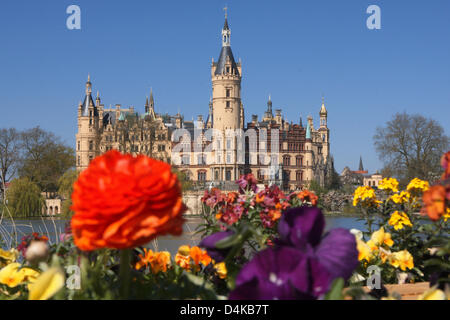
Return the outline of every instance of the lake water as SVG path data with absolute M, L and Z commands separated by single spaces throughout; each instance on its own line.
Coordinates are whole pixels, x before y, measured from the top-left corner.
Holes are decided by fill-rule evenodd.
M 193 246 L 198 244 L 200 240 L 200 236 L 194 234 L 197 227 L 201 222 L 201 218 L 192 217 L 188 217 L 184 227 L 184 231 L 182 235 L 178 237 L 170 236 L 161 237 L 151 243 L 147 246 L 153 250 L 161 251 L 166 250 L 173 254 L 177 252 L 179 246 L 186 244 Z M 22 237 L 33 232 L 38 232 L 47 235 L 51 243 L 55 243 L 59 241 L 59 235 L 64 232 L 68 220 L 60 220 L 38 219 L 36 220 L 15 220 L 19 243 Z M 364 228 L 364 221 L 356 217 L 334 217 L 326 216 L 326 230 L 337 228 L 343 228 L 350 229 L 355 228 L 360 230 Z M 9 248 L 12 243 L 12 239 L 8 235 L 13 233 L 14 227 L 11 222 L 7 220 L 3 220 L 0 225 L 0 236 L 3 241 L 3 247 Z

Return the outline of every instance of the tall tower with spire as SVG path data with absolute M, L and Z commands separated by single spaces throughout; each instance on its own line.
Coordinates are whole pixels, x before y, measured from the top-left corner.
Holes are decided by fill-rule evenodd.
M 241 63 L 236 63 L 230 46 L 231 34 L 226 13 L 224 26 L 222 32 L 222 47 L 218 62 L 213 61 L 211 69 L 213 106 L 214 128 L 220 130 L 233 129 L 237 129 L 241 127 L 240 114 L 241 116 L 241 82 L 242 74 Z
M 212 89 L 212 127 L 222 133 L 223 141 L 216 141 L 215 160 L 218 167 L 212 168 L 214 180 L 229 181 L 235 180 L 239 178 L 240 171 L 237 164 L 237 147 L 236 138 L 226 136 L 227 130 L 244 129 L 243 110 L 243 105 L 241 101 L 241 88 L 242 70 L 240 62 L 236 63 L 231 47 L 231 31 L 228 22 L 227 8 L 225 8 L 225 20 L 222 32 L 222 46 L 219 58 L 216 63 L 213 59 L 211 67 Z
M 92 84 L 90 80 L 90 76 L 89 74 L 86 84 L 85 96 L 82 102 L 79 103 L 78 110 L 78 132 L 76 135 L 76 165 L 78 170 L 82 170 L 86 168 L 91 160 L 97 155 L 98 143 L 97 137 L 99 124 L 99 116 L 100 98 L 98 93 L 97 95 L 96 104 L 92 97 Z

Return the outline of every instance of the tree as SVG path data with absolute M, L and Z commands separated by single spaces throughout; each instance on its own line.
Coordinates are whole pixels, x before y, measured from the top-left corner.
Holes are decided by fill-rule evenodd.
M 43 209 L 45 205 L 45 201 L 37 184 L 33 182 L 26 177 L 24 178 L 14 179 L 11 183 L 11 185 L 8 189 L 6 194 L 7 204 L 13 217 L 30 217 L 41 216 Z
M 58 188 L 58 181 L 63 174 L 69 169 L 75 167 L 75 155 L 74 149 L 63 144 L 53 133 L 47 132 L 38 127 L 22 132 L 23 150 L 24 155 L 18 171 L 21 177 L 27 177 L 38 185 L 45 192 L 55 193 Z
M 440 156 L 449 149 L 450 138 L 444 134 L 444 130 L 437 121 L 422 116 L 417 114 L 411 115 L 404 113 L 398 113 L 387 123 L 385 127 L 378 127 L 374 136 L 374 144 L 380 159 L 384 162 L 385 166 L 384 172 L 390 172 L 404 184 L 411 179 L 415 177 L 430 181 L 440 172 Z
M 65 172 L 63 176 L 59 179 L 58 184 L 58 194 L 63 198 L 62 209 L 62 215 L 66 217 L 70 217 L 73 213 L 70 208 L 72 205 L 72 201 L 71 197 L 73 190 L 73 185 L 78 177 L 78 171 L 74 170 L 70 170 Z
M 5 184 L 15 175 L 20 159 L 21 138 L 20 134 L 17 130 L 13 128 L 7 129 L 0 129 L 0 194 L 3 195 L 4 191 Z

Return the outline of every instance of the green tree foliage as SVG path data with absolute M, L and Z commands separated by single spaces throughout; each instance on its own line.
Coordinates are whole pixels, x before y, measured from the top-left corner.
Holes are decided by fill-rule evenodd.
M 0 197 L 1 199 L 4 191 L 5 184 L 15 175 L 20 159 L 21 138 L 20 134 L 17 130 L 13 128 L 7 129 L 0 129 Z
M 13 180 L 11 184 L 6 193 L 6 196 L 8 207 L 13 217 L 19 218 L 32 217 L 40 216 L 45 205 L 45 201 L 42 195 L 39 186 L 26 177 Z
M 180 181 L 182 189 L 182 192 L 184 192 L 192 188 L 192 183 L 189 179 L 187 175 L 185 173 L 175 169 L 173 169 L 173 171 L 177 176 L 179 181 Z
M 73 190 L 73 183 L 77 180 L 78 176 L 78 171 L 74 170 L 70 170 L 65 172 L 63 176 L 59 179 L 58 184 L 58 193 L 63 199 L 61 211 L 62 212 L 62 216 L 67 217 L 72 217 L 73 213 L 70 208 L 72 205 L 72 201 L 71 197 Z
M 374 143 L 380 159 L 384 162 L 386 168 L 382 171 L 391 173 L 394 177 L 398 178 L 401 184 L 404 185 L 414 177 L 434 182 L 435 177 L 439 176 L 441 170 L 439 161 L 443 153 L 447 152 L 450 144 L 450 138 L 444 134 L 444 130 L 438 122 L 432 119 L 426 118 L 418 114 L 412 115 L 405 113 L 398 113 L 383 127 L 378 127 L 374 136 Z
M 69 169 L 75 167 L 75 159 L 74 150 L 61 142 L 53 133 L 47 132 L 38 127 L 22 132 L 23 150 L 24 156 L 18 171 L 20 177 L 27 177 L 38 185 L 44 192 L 55 193 L 58 189 L 58 181 L 63 174 Z

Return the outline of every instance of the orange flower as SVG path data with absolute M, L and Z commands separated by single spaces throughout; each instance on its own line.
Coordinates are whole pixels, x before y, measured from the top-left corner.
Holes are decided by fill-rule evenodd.
M 265 195 L 264 194 L 260 196 L 259 194 L 256 194 L 255 198 L 255 202 L 258 204 L 264 202 Z
M 145 248 L 142 250 L 144 251 L 144 255 L 140 254 L 138 255 L 140 259 L 136 264 L 135 267 L 136 270 L 140 270 L 143 267 L 147 267 L 150 262 L 154 254 L 152 250 L 147 250 L 149 249 Z
M 195 265 L 203 264 L 204 266 L 208 266 L 211 262 L 212 261 L 211 257 L 207 254 L 206 250 L 203 250 L 198 247 L 199 246 L 195 246 L 191 248 L 190 252 L 190 256 L 192 259 Z
M 169 252 L 165 251 L 161 252 L 155 253 L 151 261 L 150 260 L 151 269 L 154 274 L 156 274 L 162 271 L 162 272 L 166 272 L 171 261 L 171 257 Z
M 446 190 L 444 186 L 440 185 L 433 186 L 427 191 L 423 193 L 423 201 L 425 206 L 422 210 L 422 212 L 426 212 L 431 220 L 436 221 L 440 219 L 443 214 L 444 216 L 445 210 L 445 206 Z
M 238 193 L 234 192 L 229 192 L 227 196 L 227 198 L 226 202 L 231 204 L 235 202 L 238 196 Z
M 117 151 L 113 150 L 93 160 L 87 169 L 81 173 L 74 185 L 74 190 L 72 196 L 74 214 L 71 223 L 75 243 L 81 250 L 90 251 L 102 248 L 124 249 L 143 245 L 160 235 L 170 234 L 181 235 L 184 221 L 182 214 L 186 208 L 182 201 L 180 184 L 176 175 L 172 172 L 169 164 L 141 155 L 137 157 L 122 154 Z
M 442 156 L 441 160 L 441 164 L 444 170 L 444 175 L 443 173 L 442 179 L 444 180 L 448 178 L 450 178 L 450 151 L 448 152 Z
M 178 265 L 182 268 L 186 270 L 189 270 L 191 266 L 190 265 L 191 258 L 189 256 L 185 256 L 179 253 L 177 253 L 175 257 L 175 261 L 177 265 Z
M 318 197 L 316 194 L 308 190 L 303 190 L 305 191 L 301 191 L 297 196 L 301 201 L 306 202 L 310 202 L 311 204 L 311 205 L 315 206 L 317 205 Z
M 277 210 L 269 210 L 269 214 L 268 214 L 272 221 L 278 221 L 276 220 L 280 219 L 281 215 L 281 211 Z

